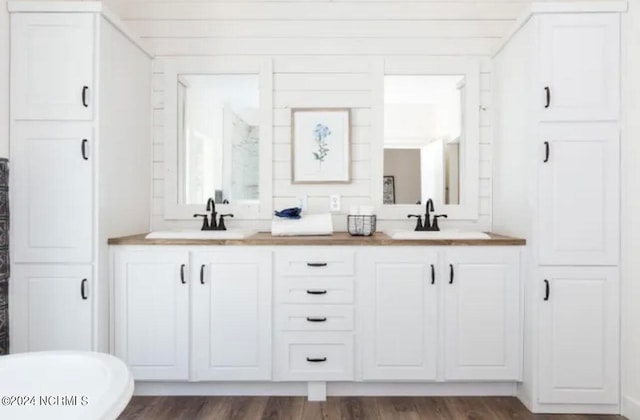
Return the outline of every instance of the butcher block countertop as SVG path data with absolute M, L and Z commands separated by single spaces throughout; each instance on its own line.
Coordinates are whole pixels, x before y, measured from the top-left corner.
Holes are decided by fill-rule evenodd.
M 351 236 L 345 232 L 337 232 L 330 236 L 310 236 L 274 237 L 268 232 L 256 234 L 245 239 L 224 240 L 218 239 L 213 240 L 209 239 L 204 240 L 198 239 L 145 239 L 147 233 L 108 239 L 109 245 L 162 245 L 169 246 L 173 245 L 226 246 L 258 246 L 262 245 L 271 246 L 521 246 L 526 245 L 526 240 L 492 233 L 488 233 L 491 239 L 436 239 L 402 240 L 393 239 L 384 233 L 377 233 L 371 237 Z

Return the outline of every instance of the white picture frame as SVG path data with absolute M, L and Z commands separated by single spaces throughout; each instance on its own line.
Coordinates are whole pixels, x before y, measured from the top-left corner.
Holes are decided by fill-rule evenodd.
M 351 183 L 350 108 L 292 108 L 291 113 L 291 157 L 292 183 L 296 184 L 309 183 Z

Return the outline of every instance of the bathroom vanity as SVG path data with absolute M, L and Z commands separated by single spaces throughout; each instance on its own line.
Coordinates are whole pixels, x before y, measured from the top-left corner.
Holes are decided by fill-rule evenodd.
M 406 393 L 404 382 L 431 384 L 436 392 L 503 392 L 521 379 L 523 300 L 520 269 L 524 240 L 494 235 L 484 240 L 394 240 L 381 233 L 367 239 L 347 236 L 275 238 L 263 233 L 244 240 L 200 241 L 148 240 L 143 235 L 112 239 L 112 306 L 113 312 L 112 351 L 130 366 L 141 390 L 155 390 L 161 382 L 174 392 L 240 392 L 245 381 L 306 384 L 310 398 L 322 400 L 335 383 L 357 392 Z M 206 387 L 207 382 L 228 382 L 227 388 Z M 264 384 L 264 392 L 278 393 L 279 387 Z M 476 390 L 468 387 L 470 382 L 481 382 Z

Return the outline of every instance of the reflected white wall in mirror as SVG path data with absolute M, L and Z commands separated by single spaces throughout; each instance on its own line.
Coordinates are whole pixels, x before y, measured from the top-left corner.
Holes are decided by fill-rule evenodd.
M 212 196 L 218 203 L 244 201 L 259 201 L 259 110 L 260 106 L 259 89 L 259 76 L 251 74 L 179 74 L 178 79 L 178 184 L 179 204 L 203 204 Z
M 455 205 L 460 203 L 460 161 L 464 140 L 464 115 L 463 111 L 465 80 L 465 75 L 384 75 L 384 177 L 393 177 L 395 201 L 390 194 L 385 194 L 384 204 L 420 204 L 431 198 L 438 203 Z

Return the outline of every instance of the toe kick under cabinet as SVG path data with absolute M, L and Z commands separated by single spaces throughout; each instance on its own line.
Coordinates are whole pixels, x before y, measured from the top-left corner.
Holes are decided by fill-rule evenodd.
M 218 381 L 303 382 L 517 382 L 521 375 L 522 331 L 522 300 L 520 270 L 521 247 L 515 246 L 301 246 L 113 246 L 112 352 L 128 363 L 137 381 L 214 382 Z

